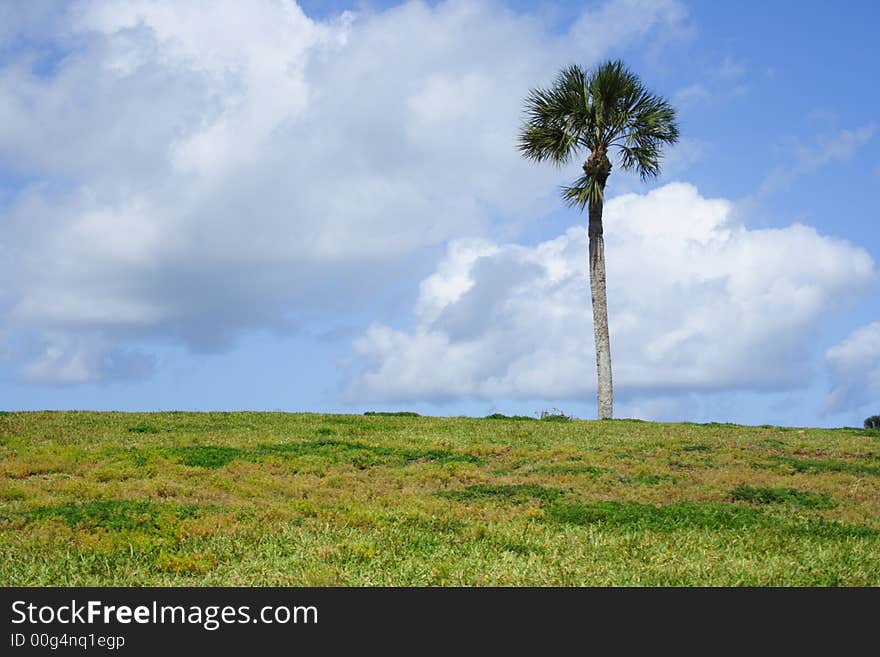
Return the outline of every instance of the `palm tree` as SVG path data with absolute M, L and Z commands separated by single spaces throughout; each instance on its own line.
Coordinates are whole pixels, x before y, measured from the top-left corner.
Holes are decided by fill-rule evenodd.
M 598 377 L 598 419 L 612 418 L 613 399 L 610 344 L 608 327 L 602 214 L 605 184 L 613 167 L 608 154 L 616 154 L 623 169 L 639 172 L 642 181 L 659 175 L 662 146 L 677 142 L 679 135 L 675 110 L 665 99 L 646 90 L 640 79 L 619 61 L 609 61 L 588 72 L 575 65 L 561 70 L 550 89 L 532 89 L 525 101 L 526 120 L 520 132 L 518 147 L 524 157 L 540 162 L 548 160 L 559 166 L 567 164 L 582 150 L 589 151 L 581 176 L 570 186 L 562 188 L 562 195 L 570 207 L 588 208 L 589 268 Z

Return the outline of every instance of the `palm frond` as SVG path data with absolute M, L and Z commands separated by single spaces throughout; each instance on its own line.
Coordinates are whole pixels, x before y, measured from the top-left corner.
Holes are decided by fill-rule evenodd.
M 626 68 L 620 60 L 607 62 L 598 67 L 592 72 L 587 81 L 591 104 L 595 107 L 597 135 L 599 142 L 606 145 L 618 129 L 621 119 L 625 119 L 626 114 L 634 96 L 637 96 L 641 89 L 641 84 L 638 78 Z
M 561 70 L 550 89 L 532 89 L 525 102 L 526 118 L 520 131 L 518 148 L 525 157 L 538 161 L 549 160 L 560 166 L 568 163 L 582 148 L 603 158 L 613 147 L 617 147 L 623 169 L 637 171 L 643 180 L 659 175 L 663 147 L 679 140 L 676 111 L 665 99 L 647 90 L 639 78 L 618 60 L 605 62 L 588 73 L 575 65 Z M 588 171 L 570 186 L 562 188 L 563 197 L 570 206 L 584 207 L 602 199 L 606 173 L 593 180 Z
M 662 146 L 677 142 L 679 135 L 675 110 L 666 100 L 646 89 L 640 79 L 619 61 L 610 61 L 597 67 L 588 80 L 592 103 L 599 108 L 602 140 L 606 146 L 617 145 L 620 151 L 621 162 L 624 169 L 637 171 L 643 180 L 659 175 Z
M 585 74 L 578 66 L 571 66 L 559 73 L 553 85 L 548 89 L 533 89 L 526 98 L 525 105 L 526 119 L 520 131 L 518 148 L 525 157 L 538 161 L 549 160 L 559 165 L 568 163 L 579 145 L 580 138 L 587 126 L 589 119 L 584 91 L 585 87 Z
M 659 176 L 660 170 L 660 162 L 662 157 L 658 147 L 652 143 L 645 143 L 647 144 L 630 146 L 622 145 L 619 149 L 621 160 L 621 165 L 623 169 L 638 172 L 643 182 L 650 178 Z
M 562 196 L 568 207 L 576 207 L 581 210 L 593 203 L 599 203 L 603 201 L 604 192 L 603 187 L 597 179 L 587 174 L 583 174 L 570 186 L 564 186 L 561 188 Z

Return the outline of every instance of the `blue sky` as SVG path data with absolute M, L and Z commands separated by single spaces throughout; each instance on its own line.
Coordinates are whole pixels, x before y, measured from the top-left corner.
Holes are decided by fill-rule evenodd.
M 595 372 L 586 281 L 584 217 L 562 207 L 556 190 L 578 172 L 525 163 L 514 149 L 522 99 L 531 87 L 548 84 L 561 66 L 620 57 L 679 109 L 682 142 L 667 155 L 663 176 L 647 185 L 615 168 L 607 194 L 606 228 L 617 417 L 852 427 L 880 410 L 880 312 L 878 308 L 880 145 L 880 95 L 875 86 L 877 3 L 765 3 L 746 10 L 733 3 L 639 0 L 592 2 L 316 2 L 82 2 L 7 4 L 0 14 L 0 409 L 261 410 L 344 412 L 401 408 L 436 415 L 530 414 L 554 407 L 583 418 L 595 417 Z

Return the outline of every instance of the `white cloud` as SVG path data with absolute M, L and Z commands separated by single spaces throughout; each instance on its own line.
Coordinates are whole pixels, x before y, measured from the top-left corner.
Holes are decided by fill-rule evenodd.
M 453 0 L 432 6 L 414 1 L 387 10 L 315 21 L 289 0 L 172 2 L 79 0 L 58 11 L 55 3 L 40 4 L 8 21 L 0 33 L 8 48 L 0 68 L 0 166 L 28 184 L 0 205 L 4 231 L 0 243 L 0 326 L 12 333 L 35 335 L 47 348 L 19 354 L 25 376 L 42 380 L 91 380 L 102 375 L 101 356 L 140 340 L 178 338 L 194 349 L 222 349 L 243 331 L 264 328 L 288 330 L 292 319 L 321 316 L 371 300 L 406 266 L 454 237 L 484 234 L 498 220 L 513 223 L 555 206 L 555 172 L 531 168 L 514 149 L 522 99 L 530 87 L 547 82 L 561 63 L 591 64 L 611 46 L 669 33 L 686 24 L 686 11 L 674 0 L 612 0 L 580 18 L 568 33 L 553 35 L 541 20 L 488 2 Z M 585 30 L 615 38 L 584 50 Z M 27 50 L 39 40 L 39 53 Z
M 676 107 L 688 107 L 702 103 L 708 102 L 714 98 L 714 94 L 708 89 L 706 85 L 699 83 L 693 83 L 681 89 L 674 95 L 673 102 Z
M 27 360 L 21 370 L 22 378 L 32 383 L 53 384 L 72 384 L 121 379 L 144 378 L 154 373 L 155 359 L 136 350 L 121 348 L 107 342 L 98 334 L 78 335 L 50 331 L 37 338 L 27 340 L 23 350 L 27 355 Z
M 687 38 L 691 32 L 691 26 L 687 19 L 688 15 L 685 5 L 677 0 L 621 0 L 614 2 L 608 2 L 594 8 L 585 10 L 571 28 L 571 33 L 578 45 L 581 55 L 589 59 L 597 59 L 609 50 L 622 48 L 638 38 L 647 36 L 653 28 L 661 27 L 657 37 L 663 39 L 676 39 Z
M 873 401 L 878 407 L 873 410 L 869 409 L 873 414 L 880 413 L 880 321 L 866 325 L 855 331 L 840 343 L 828 349 L 825 356 L 831 375 L 833 387 L 825 402 L 825 412 L 833 412 L 857 408 Z
M 659 181 L 681 180 L 699 163 L 705 161 L 714 149 L 708 141 L 685 137 L 664 150 L 661 161 L 662 171 Z M 606 192 L 609 196 L 613 196 L 630 193 L 639 193 L 644 191 L 645 183 L 640 177 L 637 172 L 624 170 L 615 154 L 613 165 L 614 174 L 609 180 L 609 185 Z
M 767 194 L 784 189 L 798 178 L 817 171 L 827 164 L 837 161 L 845 161 L 851 159 L 857 151 L 872 139 L 876 131 L 876 125 L 871 123 L 856 129 L 843 129 L 832 135 L 819 135 L 813 145 L 806 145 L 797 140 L 792 140 L 790 144 L 793 162 L 788 166 L 774 168 L 760 185 L 760 193 Z
M 807 377 L 806 341 L 824 313 L 863 290 L 875 274 L 873 262 L 864 250 L 819 234 L 812 228 L 797 224 L 781 229 L 750 230 L 733 218 L 731 201 L 702 198 L 693 186 L 675 182 L 643 195 L 630 194 L 609 200 L 605 210 L 606 249 L 612 349 L 616 390 L 623 397 L 641 396 L 659 398 L 686 391 L 798 387 Z M 454 242 L 435 273 L 422 283 L 414 331 L 401 331 L 376 323 L 355 344 L 364 366 L 351 382 L 346 395 L 360 401 L 436 400 L 457 397 L 541 399 L 588 399 L 595 388 L 595 361 L 586 266 L 586 236 L 583 227 L 573 227 L 557 238 L 532 247 L 467 241 Z
M 698 405 L 691 400 L 689 395 L 680 395 L 678 396 L 652 397 L 644 397 L 615 403 L 615 416 L 621 418 L 630 418 L 661 422 L 681 422 L 692 418 Z
M 713 68 L 705 72 L 702 81 L 690 84 L 677 91 L 673 96 L 673 104 L 677 107 L 686 110 L 702 105 L 725 103 L 749 93 L 749 87 L 743 80 L 746 76 L 748 69 L 744 63 L 727 55 Z
M 719 77 L 729 80 L 734 80 L 739 79 L 745 76 L 747 72 L 747 68 L 744 62 L 735 59 L 728 55 L 724 58 L 718 71 Z

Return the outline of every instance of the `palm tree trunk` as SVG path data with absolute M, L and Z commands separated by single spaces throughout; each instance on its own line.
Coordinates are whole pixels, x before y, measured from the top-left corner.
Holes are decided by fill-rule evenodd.
M 606 281 L 602 217 L 603 207 L 602 199 L 589 204 L 589 268 L 593 315 L 595 345 L 598 376 L 597 396 L 598 400 L 598 419 L 612 419 L 613 396 L 611 360 L 606 293 Z

